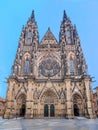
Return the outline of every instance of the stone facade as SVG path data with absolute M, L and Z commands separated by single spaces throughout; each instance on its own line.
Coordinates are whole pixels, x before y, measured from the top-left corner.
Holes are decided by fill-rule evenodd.
M 93 93 L 93 97 L 94 109 L 96 115 L 98 118 L 98 86 L 94 89 L 97 90 Z
M 4 115 L 5 105 L 5 99 L 4 99 L 0 97 L 0 116 L 2 117 Z
M 49 28 L 46 33 L 42 40 L 39 43 L 39 36 L 37 24 L 36 19 L 35 21 L 34 11 L 33 11 L 27 23 L 26 27 L 23 27 L 21 33 L 18 47 L 15 60 L 12 69 L 12 73 L 8 80 L 8 84 L 6 109 L 4 117 L 7 118 L 11 118 L 17 116 L 23 116 L 26 118 L 36 118 L 53 117 L 57 118 L 61 117 L 70 119 L 75 117 L 73 116 L 84 116 L 90 118 L 94 118 L 94 113 L 93 109 L 91 81 L 92 81 L 91 77 L 87 74 L 87 67 L 84 56 L 82 50 L 78 34 L 75 26 L 73 26 L 70 20 L 67 16 L 65 10 L 63 15 L 63 19 L 61 23 L 59 37 L 59 42 L 58 42 Z

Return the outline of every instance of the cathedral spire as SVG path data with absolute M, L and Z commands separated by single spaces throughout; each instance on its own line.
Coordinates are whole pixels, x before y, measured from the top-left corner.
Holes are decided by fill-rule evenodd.
M 31 17 L 31 20 L 35 20 L 34 10 L 33 9 L 30 19 Z
M 63 20 L 66 20 L 68 18 L 65 10 L 64 9 Z

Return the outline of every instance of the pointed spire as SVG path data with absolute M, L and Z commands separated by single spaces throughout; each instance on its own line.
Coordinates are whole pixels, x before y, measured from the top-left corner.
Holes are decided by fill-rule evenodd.
M 35 20 L 34 10 L 33 9 L 31 16 L 31 20 Z
M 48 31 L 50 31 L 50 27 L 48 27 Z
M 65 10 L 64 9 L 63 20 L 66 20 L 68 18 Z

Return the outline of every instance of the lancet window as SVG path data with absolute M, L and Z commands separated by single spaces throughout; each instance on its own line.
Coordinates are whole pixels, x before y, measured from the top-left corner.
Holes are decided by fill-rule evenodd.
M 28 59 L 26 59 L 25 64 L 25 74 L 28 74 L 29 73 L 30 63 Z
M 70 59 L 70 73 L 73 73 L 74 71 L 74 60 L 72 59 Z

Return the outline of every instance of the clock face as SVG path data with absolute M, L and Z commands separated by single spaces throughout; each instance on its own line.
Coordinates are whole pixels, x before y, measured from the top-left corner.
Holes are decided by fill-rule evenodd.
M 47 60 L 43 60 L 40 64 L 39 67 L 40 73 L 44 76 L 48 77 L 49 75 L 51 77 L 55 75 L 59 72 L 61 67 L 60 66 L 58 62 L 56 60 L 52 59 L 45 59 Z

